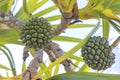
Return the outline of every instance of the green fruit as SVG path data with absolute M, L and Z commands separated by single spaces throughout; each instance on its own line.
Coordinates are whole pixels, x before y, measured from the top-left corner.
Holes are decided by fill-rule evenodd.
M 46 45 L 50 43 L 53 36 L 53 31 L 51 27 L 50 23 L 48 23 L 48 21 L 41 17 L 42 18 L 33 18 L 29 20 L 24 24 L 22 29 L 21 30 L 21 36 L 20 34 L 22 42 L 26 44 L 25 45 L 30 47 L 31 48 L 42 48 L 46 46 Z
M 90 37 L 87 43 L 83 46 L 81 50 L 82 54 L 83 60 L 85 60 L 85 63 L 89 65 L 88 66 L 95 70 L 99 70 L 97 71 L 101 70 L 104 70 L 112 66 L 113 63 L 115 63 L 115 56 L 112 52 L 112 49 L 110 45 L 109 47 L 109 44 L 107 40 L 107 39 L 104 38 L 99 36 L 98 37 L 94 36 L 95 37 Z

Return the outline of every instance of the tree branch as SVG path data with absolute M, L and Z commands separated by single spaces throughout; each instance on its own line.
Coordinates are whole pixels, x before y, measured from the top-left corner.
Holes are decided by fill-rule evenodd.
M 47 49 L 52 51 L 56 57 L 57 58 L 61 57 L 64 53 L 65 52 L 61 49 L 57 43 L 51 42 L 49 46 L 47 46 Z M 70 63 L 69 61 L 68 63 L 68 59 L 66 59 L 60 63 L 63 64 L 64 68 L 65 68 L 66 72 L 74 72 L 74 71 Z
M 50 49 L 46 48 L 44 50 L 48 55 L 51 62 L 53 62 L 57 59 L 55 55 Z
M 60 34 L 61 32 L 65 32 L 64 31 L 68 26 L 70 23 L 72 19 L 70 18 L 74 15 L 71 13 L 66 13 L 68 14 L 62 13 L 64 16 L 64 18 L 62 15 L 61 20 L 61 22 L 55 30 L 54 29 L 54 34 L 55 36 Z M 65 19 L 65 17 L 66 17 L 66 18 Z
M 8 14 L 0 10 L 0 23 L 4 23 L 5 24 L 9 27 L 19 30 L 21 29 L 23 24 L 24 24 L 24 22 L 16 18 L 15 17 Z
M 60 34 L 60 33 L 64 32 L 65 29 L 67 29 L 72 20 L 78 20 L 78 8 L 77 1 L 74 5 L 72 12 L 66 13 L 61 12 L 62 16 L 61 18 L 61 22 L 58 26 L 54 31 L 54 34 L 55 36 Z
M 43 50 L 41 49 L 36 49 L 35 51 L 35 55 L 33 59 L 28 66 L 27 70 L 26 71 L 23 76 L 23 80 L 32 80 L 33 78 L 37 73 L 37 71 L 39 67 L 40 63 L 44 62 L 43 61 Z

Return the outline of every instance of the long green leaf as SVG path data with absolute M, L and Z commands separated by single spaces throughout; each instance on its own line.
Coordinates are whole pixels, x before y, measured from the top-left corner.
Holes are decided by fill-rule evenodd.
M 78 65 L 81 63 L 78 61 L 74 62 L 76 63 L 71 63 L 73 66 L 74 71 L 76 69 L 80 67 Z
M 71 26 L 70 24 L 68 28 L 85 28 L 94 27 L 96 25 L 92 24 L 72 24 Z
M 55 68 L 54 75 L 57 75 L 59 71 L 60 67 L 60 64 L 57 64 Z
M 83 59 L 80 57 L 73 55 L 71 56 L 70 57 L 70 58 L 76 60 L 80 62 L 83 62 Z
M 112 25 L 113 28 L 119 33 L 120 33 L 120 26 L 118 25 L 114 22 L 110 20 L 109 20 Z
M 7 12 L 10 12 L 14 2 L 14 0 L 9 0 L 7 6 Z
M 7 11 L 7 7 L 4 6 L 7 6 L 8 2 L 8 1 L 9 0 L 0 0 L 0 10 Z
M 56 36 L 52 39 L 57 41 L 61 41 L 74 42 L 79 42 L 83 40 L 81 39 L 71 37 L 63 36 Z
M 34 49 L 35 48 L 30 48 L 30 53 L 33 58 L 35 54 Z
M 26 62 L 23 61 L 22 66 L 22 73 L 25 72 L 26 68 Z
M 9 29 L 5 30 L 0 30 L 0 43 L 3 44 L 9 43 L 18 44 L 23 44 L 21 43 L 23 42 L 19 41 L 20 37 L 18 32 L 16 30 L 12 29 Z
M 28 3 L 28 7 L 31 13 L 32 12 L 33 12 L 42 6 L 47 2 L 49 1 L 47 0 L 29 0 Z M 30 7 L 33 6 L 35 7 Z
M 1 64 L 0 65 L 0 69 L 8 70 L 12 70 L 11 69 Z
M 53 21 L 58 20 L 61 18 L 61 15 L 54 15 L 56 16 L 51 16 L 46 18 L 49 22 Z
M 15 71 L 16 71 L 14 67 L 10 57 L 9 54 L 10 53 L 7 53 L 4 49 L 0 48 L 0 49 L 6 56 L 10 64 L 11 69 L 12 71 L 12 73 L 15 77 L 16 73 Z
M 103 27 L 103 36 L 106 38 L 110 37 L 109 36 L 110 27 L 109 22 L 107 19 L 102 19 Z
M 27 4 L 27 0 L 23 0 L 23 9 L 27 16 L 30 16 L 31 13 L 29 12 Z
M 66 73 L 58 75 L 48 79 L 46 80 L 120 80 L 120 75 L 114 74 L 104 74 L 98 73 L 94 73 L 88 72 L 90 73 L 84 72 L 74 72 L 70 73 Z
M 16 68 L 14 60 L 11 52 L 7 47 L 3 45 L 2 47 L 6 50 L 8 51 L 9 56 L 12 63 L 13 69 L 14 67 L 13 71 L 16 76 Z
M 112 49 L 114 49 L 118 44 L 119 46 L 120 40 L 120 36 L 118 36 L 118 37 L 111 45 Z
M 57 9 L 57 7 L 55 6 L 51 6 L 53 7 L 50 7 L 46 9 L 35 14 L 32 16 L 37 17 L 42 16 L 50 12 L 52 12 L 52 11 Z
M 14 2 L 14 0 L 0 0 L 0 10 L 2 10 L 8 13 L 11 13 L 11 8 Z
M 69 25 L 68 29 L 69 27 L 69 29 L 72 28 L 88 28 L 96 26 L 93 24 L 71 24 L 73 25 Z M 59 24 L 55 24 L 51 26 L 54 28 L 57 28 L 57 25 Z
M 42 1 L 36 0 L 28 0 L 27 4 L 28 8 L 28 11 L 29 9 L 30 13 L 33 13 L 35 11 L 40 7 L 45 4 L 48 0 L 40 0 Z M 16 13 L 15 17 L 16 17 L 25 21 L 26 20 L 30 19 L 29 18 L 24 12 L 23 7 Z M 33 6 L 35 7 L 30 7 Z
M 78 50 L 88 41 L 89 37 L 93 35 L 98 29 L 100 25 L 100 21 L 99 21 L 94 29 L 90 32 L 86 38 L 74 47 L 69 51 L 67 52 L 62 56 L 54 62 L 50 64 L 47 68 L 41 71 L 39 71 L 37 76 L 35 77 L 38 77 L 43 74 L 43 73 L 47 71 L 57 64 L 58 64 L 68 57 L 72 55 L 73 54 Z
M 48 68 L 47 67 L 45 63 L 41 63 L 40 66 L 41 70 L 42 69 Z M 51 77 L 51 74 L 49 70 L 46 72 L 45 71 L 46 77 L 47 78 Z
M 87 66 L 89 65 L 85 64 L 80 68 L 79 72 L 88 72 L 90 69 L 91 68 Z
M 104 0 L 105 2 L 104 1 L 104 6 L 106 6 L 106 8 L 110 8 L 109 9 L 114 11 L 115 14 L 120 14 L 120 9 L 119 11 L 120 7 L 120 2 L 119 4 L 120 0 Z

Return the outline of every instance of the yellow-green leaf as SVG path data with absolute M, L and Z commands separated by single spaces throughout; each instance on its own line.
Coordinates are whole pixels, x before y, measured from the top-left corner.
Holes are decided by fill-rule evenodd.
M 39 12 L 33 15 L 35 17 L 43 16 L 44 15 L 50 12 L 52 12 L 52 11 L 57 9 L 57 7 L 55 6 L 51 6 L 53 7 L 50 7 Z
M 48 79 L 46 80 L 120 80 L 120 75 L 114 74 L 103 74 L 99 73 L 85 72 L 72 72 L 70 73 L 66 73 L 58 75 Z
M 115 23 L 114 21 L 110 20 L 109 20 L 112 25 L 113 28 L 119 33 L 120 33 L 120 26 Z
M 80 57 L 73 55 L 71 56 L 70 57 L 70 58 L 78 61 L 83 62 L 83 59 Z
M 104 18 L 103 20 L 102 18 L 103 30 L 103 37 L 105 37 L 107 39 L 109 36 L 110 27 L 109 22 L 108 20 Z
M 71 26 L 70 24 L 68 28 L 85 28 L 94 27 L 96 25 L 94 24 L 72 24 Z
M 87 28 L 94 27 L 96 25 L 94 24 L 72 24 L 71 26 L 70 24 L 68 28 L 70 29 L 73 28 Z M 51 26 L 54 28 L 57 28 L 57 25 L 59 24 L 55 24 Z
M 26 68 L 26 62 L 23 61 L 22 66 L 22 73 L 25 72 Z
M 45 63 L 41 63 L 40 66 L 41 70 L 48 68 L 47 67 Z M 49 70 L 46 72 L 45 71 L 46 77 L 47 78 L 51 77 L 51 74 Z
M 47 2 L 49 0 L 40 0 L 42 1 L 36 0 L 28 0 L 27 4 L 28 8 L 28 10 L 31 12 L 29 13 L 33 13 L 35 11 Z M 24 12 L 23 7 L 17 12 L 18 13 L 14 16 L 20 19 L 25 20 L 29 19 L 29 18 Z M 30 6 L 35 6 L 33 7 Z
M 11 69 L 4 65 L 0 64 L 0 69 L 8 70 L 12 70 Z
M 53 39 L 53 40 L 60 41 L 73 42 L 78 42 L 82 41 L 82 39 L 70 37 L 64 36 L 55 36 Z
M 21 44 L 23 43 L 19 41 L 20 36 L 19 35 L 19 34 L 16 30 L 12 29 L 7 29 L 5 30 L 0 30 L 0 44 L 12 43 L 15 44 Z
M 60 64 L 57 64 L 55 67 L 54 75 L 57 75 L 59 71 L 60 67 Z
M 79 72 L 89 72 L 89 71 L 91 68 L 87 66 L 89 65 L 85 64 L 80 68 Z
M 61 15 L 54 15 L 56 16 L 51 16 L 46 18 L 47 20 L 51 22 L 52 21 L 59 20 L 61 17 Z

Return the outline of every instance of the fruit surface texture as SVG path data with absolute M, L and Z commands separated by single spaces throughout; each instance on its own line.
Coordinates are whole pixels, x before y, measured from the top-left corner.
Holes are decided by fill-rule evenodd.
M 24 24 L 22 29 L 21 30 L 21 34 L 20 32 L 22 42 L 26 44 L 25 45 L 30 47 L 31 48 L 41 48 L 45 47 L 48 43 L 50 43 L 53 36 L 53 31 L 49 22 L 42 17 L 40 18 L 33 18 L 29 20 Z
M 82 53 L 83 60 L 84 60 L 87 65 L 88 63 L 88 66 L 95 70 L 99 70 L 97 71 L 101 70 L 104 70 L 112 66 L 113 63 L 115 63 L 115 54 L 112 53 L 112 49 L 110 45 L 109 47 L 109 42 L 104 37 L 98 36 L 93 36 L 95 37 L 90 37 L 88 41 L 85 45 L 86 46 L 83 46 L 81 51 Z

